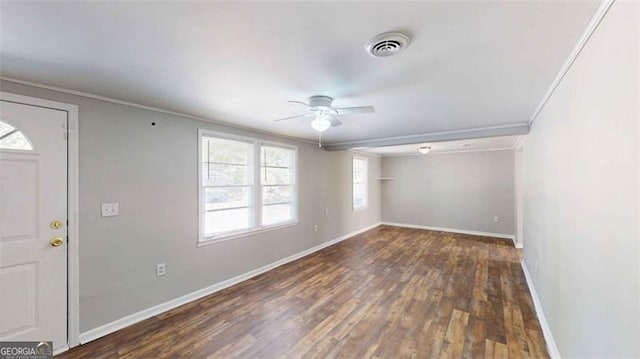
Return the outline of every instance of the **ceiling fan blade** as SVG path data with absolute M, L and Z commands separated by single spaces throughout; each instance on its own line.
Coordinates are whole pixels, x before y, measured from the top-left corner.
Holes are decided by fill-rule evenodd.
M 329 120 L 331 124 L 331 127 L 336 127 L 342 125 L 342 122 L 338 120 L 335 116 L 330 116 L 330 118 Z
M 299 115 L 283 118 L 274 120 L 274 122 L 282 121 L 287 120 L 299 118 L 310 117 L 315 115 L 311 114 L 302 114 L 304 115 Z
M 371 113 L 375 112 L 375 108 L 372 106 L 361 106 L 357 107 L 336 108 L 334 109 L 339 112 L 337 113 L 341 115 L 347 114 L 364 113 Z
M 306 106 L 309 107 L 310 107 L 310 105 L 306 103 L 300 101 L 290 100 L 287 102 L 292 103 L 301 104 Z

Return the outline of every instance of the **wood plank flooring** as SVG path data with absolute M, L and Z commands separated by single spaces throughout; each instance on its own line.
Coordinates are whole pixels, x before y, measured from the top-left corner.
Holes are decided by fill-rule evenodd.
M 217 293 L 149 319 L 64 353 L 56 358 L 400 358 L 548 358 L 546 347 L 520 265 L 521 254 L 508 240 L 415 229 L 381 226 Z

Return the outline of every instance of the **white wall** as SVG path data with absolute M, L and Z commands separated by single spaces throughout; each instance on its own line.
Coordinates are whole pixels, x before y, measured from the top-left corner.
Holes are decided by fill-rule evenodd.
M 525 160 L 524 257 L 559 352 L 564 358 L 595 358 L 640 357 L 640 272 L 639 203 L 639 90 L 639 15 L 638 2 L 616 2 L 612 6 L 534 123 L 525 143 Z
M 255 269 L 353 231 L 378 223 L 380 219 L 380 184 L 375 180 L 380 174 L 380 159 L 371 155 L 369 161 L 370 205 L 367 210 L 355 212 L 351 211 L 351 152 L 326 152 L 315 145 L 244 131 L 204 122 L 13 83 L 1 80 L 0 87 L 2 91 L 79 105 L 80 259 L 80 319 L 81 333 L 123 317 Z M 299 225 L 239 238 L 201 247 L 196 247 L 198 226 L 197 209 L 197 128 L 229 132 L 297 145 L 299 149 Z M 107 218 L 100 218 L 100 204 L 104 202 L 119 202 L 120 216 Z M 156 279 L 155 264 L 166 262 L 167 275 Z M 319 233 L 314 233 L 313 224 L 319 224 Z
M 396 179 L 382 181 L 382 219 L 386 222 L 508 235 L 514 235 L 514 153 L 509 150 L 440 154 L 415 155 L 392 157 L 383 157 L 382 162 L 382 172 L 385 177 L 392 177 Z M 499 216 L 499 222 L 494 222 L 494 216 Z

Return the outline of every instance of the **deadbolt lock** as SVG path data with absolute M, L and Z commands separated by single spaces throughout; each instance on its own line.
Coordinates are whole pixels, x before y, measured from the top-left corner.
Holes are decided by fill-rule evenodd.
M 63 245 L 64 241 L 62 237 L 53 237 L 55 238 L 51 239 L 50 244 L 51 246 L 58 247 L 62 245 Z
M 62 222 L 58 220 L 55 220 L 51 222 L 50 227 L 53 229 L 58 229 L 62 228 L 63 224 Z

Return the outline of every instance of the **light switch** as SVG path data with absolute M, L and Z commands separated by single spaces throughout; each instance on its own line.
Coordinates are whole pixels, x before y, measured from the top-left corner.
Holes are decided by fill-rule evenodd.
M 103 203 L 101 206 L 101 217 L 117 216 L 119 213 L 119 204 L 117 203 Z

